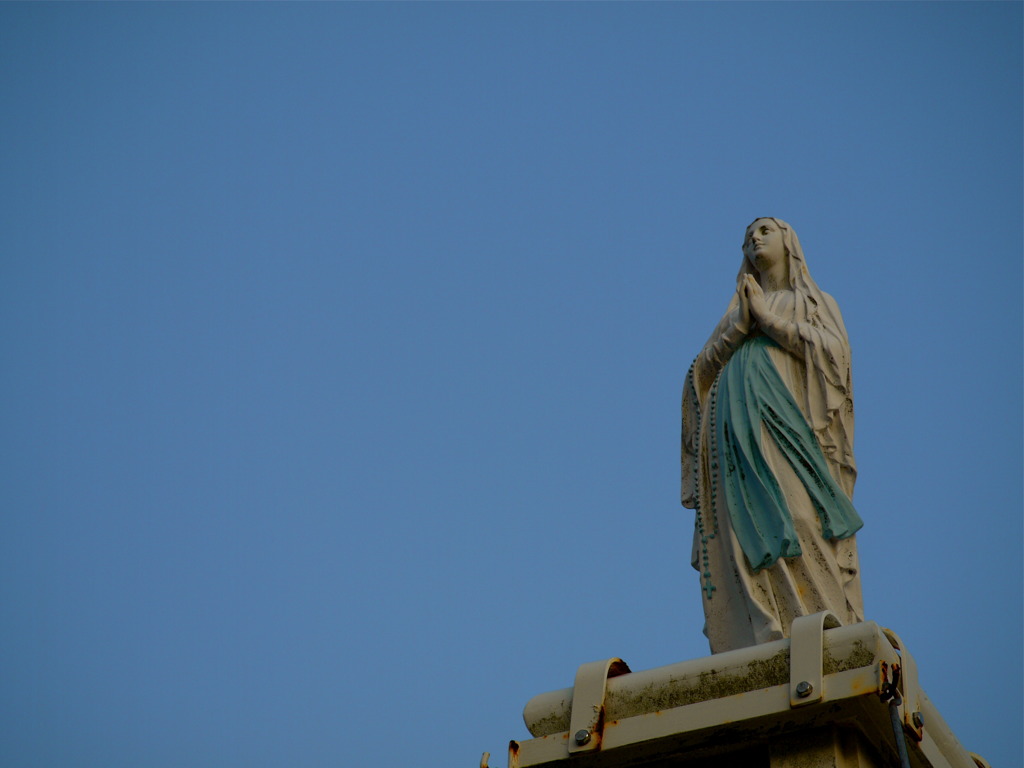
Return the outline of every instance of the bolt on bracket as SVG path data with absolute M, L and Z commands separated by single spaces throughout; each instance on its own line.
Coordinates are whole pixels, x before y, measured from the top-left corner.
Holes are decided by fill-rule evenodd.
M 630 672 L 629 666 L 618 657 L 605 660 L 587 663 L 580 666 L 576 674 L 571 707 L 568 750 L 570 755 L 599 749 L 604 723 L 604 701 L 609 678 Z
M 838 619 L 831 611 L 824 611 L 811 615 L 799 617 L 793 621 L 790 634 L 790 676 L 789 687 L 791 708 L 809 705 L 821 701 L 824 696 L 823 652 L 824 630 L 841 626 Z

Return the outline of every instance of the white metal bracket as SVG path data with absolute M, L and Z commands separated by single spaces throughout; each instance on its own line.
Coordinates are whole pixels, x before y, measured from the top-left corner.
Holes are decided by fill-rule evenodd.
M 918 676 L 916 663 L 899 637 L 891 630 L 887 628 L 882 628 L 882 632 L 893 647 L 899 652 L 901 660 L 900 679 L 900 686 L 903 701 L 902 708 L 902 720 L 905 730 L 918 741 L 922 740 L 924 726 L 921 690 L 918 683 Z
M 580 666 L 576 674 L 571 709 L 568 750 L 570 755 L 597 750 L 600 746 L 604 723 L 604 702 L 608 679 L 629 672 L 629 666 L 618 657 L 605 660 L 587 663 Z
M 840 622 L 832 612 L 824 611 L 811 615 L 800 617 L 794 620 L 791 627 L 790 652 L 790 680 L 789 691 L 791 708 L 801 707 L 821 701 L 824 695 L 823 649 L 824 637 L 824 630 L 840 626 Z

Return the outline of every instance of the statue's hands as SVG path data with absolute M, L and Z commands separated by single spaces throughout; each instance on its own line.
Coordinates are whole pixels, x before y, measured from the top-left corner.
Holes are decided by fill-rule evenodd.
M 738 282 L 737 289 L 738 307 L 737 328 L 744 334 L 748 333 L 752 324 L 752 319 L 749 300 L 746 289 L 744 280 L 742 277 Z
M 750 316 L 762 327 L 770 326 L 773 318 L 761 287 L 752 274 L 745 274 L 740 295 L 745 295 L 748 303 Z

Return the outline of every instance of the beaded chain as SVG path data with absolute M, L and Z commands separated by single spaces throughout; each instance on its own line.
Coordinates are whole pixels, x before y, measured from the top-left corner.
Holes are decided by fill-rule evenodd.
M 712 428 L 709 447 L 712 464 L 712 470 L 710 499 L 711 505 L 710 533 L 706 529 L 706 522 L 701 505 L 703 478 L 701 471 L 701 455 L 699 439 L 697 449 L 694 453 L 694 465 L 693 469 L 696 487 L 694 497 L 696 524 L 701 543 L 702 571 L 702 578 L 704 582 L 702 589 L 710 600 L 713 593 L 717 588 L 712 584 L 707 543 L 714 538 L 718 531 L 714 510 L 716 501 L 716 484 L 713 479 L 717 471 L 717 447 Z M 699 431 L 702 420 L 699 400 L 694 387 L 691 391 L 691 399 Z M 709 402 L 711 418 L 711 423 L 715 424 L 716 411 L 717 379 L 711 389 Z M 693 381 L 694 362 L 689 371 L 688 378 Z

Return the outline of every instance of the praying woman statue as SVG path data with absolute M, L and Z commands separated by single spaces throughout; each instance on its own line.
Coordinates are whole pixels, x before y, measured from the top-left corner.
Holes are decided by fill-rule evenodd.
M 850 348 L 838 305 L 810 276 L 797 235 L 787 223 L 775 218 L 758 218 L 747 228 L 736 290 L 725 313 L 686 375 L 682 403 L 682 504 L 697 511 L 692 562 L 700 574 L 706 630 L 713 654 L 788 637 L 793 619 L 829 609 L 845 624 L 864 621 L 855 533 L 864 525 L 851 502 L 856 473 L 853 451 L 853 411 Z

